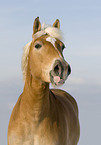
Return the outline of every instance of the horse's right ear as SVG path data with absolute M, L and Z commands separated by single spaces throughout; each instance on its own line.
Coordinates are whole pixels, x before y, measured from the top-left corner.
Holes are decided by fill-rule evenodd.
M 53 27 L 55 27 L 59 29 L 60 27 L 60 23 L 59 19 L 55 19 L 57 20 L 53 23 Z
M 34 20 L 33 29 L 33 34 L 34 34 L 39 31 L 41 30 L 41 24 L 39 20 L 39 17 L 38 17 Z

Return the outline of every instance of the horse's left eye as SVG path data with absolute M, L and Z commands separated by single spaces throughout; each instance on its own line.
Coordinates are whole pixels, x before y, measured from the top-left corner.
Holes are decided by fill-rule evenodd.
M 65 47 L 65 46 L 63 43 L 62 48 L 63 51 Z
M 40 44 L 36 44 L 35 47 L 37 49 L 39 49 L 43 46 Z

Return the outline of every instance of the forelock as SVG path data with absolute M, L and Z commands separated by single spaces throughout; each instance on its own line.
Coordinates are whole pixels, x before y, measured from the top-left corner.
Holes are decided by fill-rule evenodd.
M 61 30 L 57 28 L 50 26 L 48 26 L 48 27 L 44 29 L 44 32 L 50 36 L 54 38 L 58 39 L 62 41 L 63 38 Z
M 60 29 L 57 28 L 46 24 L 42 24 L 42 28 L 41 31 L 36 32 L 38 33 L 33 34 L 33 38 L 36 39 L 46 34 L 47 34 L 52 37 L 60 40 L 61 42 L 63 38 L 63 35 Z

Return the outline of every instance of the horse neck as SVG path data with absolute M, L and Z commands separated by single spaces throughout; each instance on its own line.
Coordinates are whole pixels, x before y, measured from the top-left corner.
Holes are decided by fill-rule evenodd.
M 40 80 L 34 78 L 29 75 L 26 78 L 24 89 L 23 91 L 22 104 L 23 107 L 22 108 L 23 112 L 26 112 L 24 113 L 29 112 L 31 116 L 33 114 L 35 115 L 36 113 L 36 118 L 39 119 L 38 117 L 40 116 L 40 113 L 42 113 L 46 112 L 46 109 L 48 112 L 49 106 L 49 84 L 47 83 L 45 83 Z
M 46 97 L 47 96 L 49 96 L 49 83 L 46 83 L 40 80 L 28 75 L 26 78 L 24 89 L 24 91 L 22 92 L 27 93 L 27 96 L 29 94 L 32 99 L 33 97 L 33 100 L 37 101 Z

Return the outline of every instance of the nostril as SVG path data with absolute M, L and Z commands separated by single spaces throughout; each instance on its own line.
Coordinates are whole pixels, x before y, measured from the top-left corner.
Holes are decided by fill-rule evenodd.
M 68 66 L 68 74 L 69 76 L 71 72 L 71 68 L 69 64 Z
M 57 65 L 54 67 L 54 71 L 56 75 L 59 75 L 59 65 Z
M 57 64 L 54 69 L 54 71 L 58 76 L 59 72 L 59 66 Z

